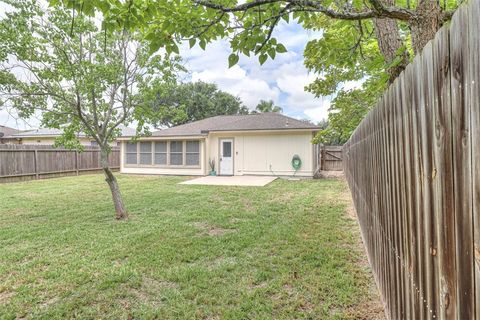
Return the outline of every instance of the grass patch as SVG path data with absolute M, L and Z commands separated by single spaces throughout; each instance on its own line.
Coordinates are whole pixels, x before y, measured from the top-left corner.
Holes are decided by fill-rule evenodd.
M 114 221 L 113 207 L 107 186 L 100 175 L 85 176 L 0 185 L 0 318 L 30 318 L 59 319 L 67 318 L 146 319 L 351 319 L 370 315 L 362 306 L 372 304 L 372 281 L 359 240 L 358 228 L 355 221 L 345 213 L 349 203 L 345 182 L 340 180 L 276 181 L 265 187 L 240 187 L 177 185 L 186 178 L 174 177 L 118 176 L 131 219 L 127 221 Z

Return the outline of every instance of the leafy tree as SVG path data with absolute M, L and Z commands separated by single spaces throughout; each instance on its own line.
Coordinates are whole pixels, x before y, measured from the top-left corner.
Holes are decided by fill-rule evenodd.
M 257 112 L 264 113 L 269 112 L 282 113 L 283 111 L 284 110 L 280 107 L 275 105 L 273 100 L 265 101 L 267 100 L 260 100 L 259 104 L 256 107 L 255 111 Z
M 157 126 L 165 126 L 170 127 L 219 115 L 248 114 L 248 108 L 244 106 L 239 97 L 236 97 L 226 92 L 219 90 L 216 84 L 199 81 L 194 83 L 184 83 L 165 86 L 160 90 L 157 88 L 144 94 L 146 105 L 150 105 L 152 109 L 152 114 L 155 119 L 154 121 Z
M 319 19 L 309 25 L 313 29 L 323 29 L 323 35 L 321 39 L 311 41 L 307 46 L 304 54 L 305 58 L 305 64 L 310 71 L 323 75 L 307 86 L 307 90 L 318 96 L 333 96 L 329 116 L 329 125 L 327 130 L 319 132 L 315 142 L 342 144 L 347 141 L 350 135 L 387 87 L 389 77 L 388 68 L 381 53 L 373 31 L 374 27 L 372 21 L 363 21 L 361 26 L 356 22 L 325 19 Z M 354 90 L 343 90 L 344 83 L 352 82 L 358 82 L 361 86 Z M 355 32 L 359 27 L 363 32 Z
M 112 28 L 124 27 L 131 28 L 141 28 L 154 49 L 165 47 L 168 52 L 178 52 L 177 43 L 188 40 L 191 46 L 198 44 L 202 49 L 210 42 L 219 38 L 229 38 L 232 52 L 228 60 L 230 67 L 238 62 L 240 54 L 257 56 L 261 64 L 280 53 L 286 52 L 286 48 L 273 37 L 276 26 L 282 21 L 288 22 L 294 19 L 307 29 L 321 29 L 324 37 L 308 44 L 305 53 L 305 65 L 320 76 L 306 89 L 317 95 L 335 95 L 345 81 L 362 81 L 371 77 L 375 80 L 362 87 L 363 93 L 355 92 L 355 97 L 363 100 L 353 105 L 362 113 L 365 102 L 370 101 L 373 93 L 380 95 L 383 89 L 401 73 L 414 55 L 418 53 L 442 25 L 448 22 L 459 2 L 455 0 L 436 1 L 432 0 L 324 0 L 320 1 L 302 0 L 253 0 L 246 2 L 223 0 L 180 0 L 173 2 L 165 0 L 151 1 L 143 0 L 122 2 L 117 0 L 49 0 L 79 9 L 87 7 L 89 12 L 98 7 L 106 16 L 105 26 Z M 336 117 L 341 117 L 345 108 L 338 108 Z M 337 110 L 335 98 L 332 102 L 332 108 Z M 347 92 L 342 92 L 341 97 L 346 98 Z
M 352 89 L 354 90 L 340 91 L 331 106 L 327 125 L 322 128 L 313 140 L 314 143 L 320 143 L 328 145 L 342 145 L 348 140 L 358 125 L 375 104 L 379 93 L 361 89 Z
M 103 31 L 99 29 L 93 19 L 82 15 L 76 15 L 73 23 L 72 11 L 53 5 L 47 10 L 39 6 L 35 0 L 4 0 L 3 2 L 13 7 L 13 11 L 8 13 L 0 22 L 0 105 L 18 110 L 22 116 L 27 118 L 40 113 L 42 117 L 42 126 L 53 128 L 64 128 L 64 133 L 59 142 L 69 147 L 79 147 L 76 133 L 82 131 L 97 142 L 101 150 L 101 165 L 112 194 L 117 219 L 124 219 L 128 216 L 117 181 L 108 164 L 108 156 L 111 150 L 108 144 L 120 135 L 119 126 L 136 120 L 139 124 L 137 131 L 142 131 L 145 119 L 148 115 L 139 98 L 142 92 L 175 79 L 175 71 L 180 67 L 175 60 L 165 59 L 159 55 L 151 55 L 146 45 L 137 34 L 125 30 Z

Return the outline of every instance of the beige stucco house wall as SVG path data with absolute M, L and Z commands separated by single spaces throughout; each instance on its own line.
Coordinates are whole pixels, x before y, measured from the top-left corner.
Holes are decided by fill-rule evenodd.
M 121 172 L 133 174 L 183 175 L 201 176 L 208 175 L 210 170 L 208 161 L 214 158 L 216 170 L 219 174 L 220 162 L 220 152 L 219 148 L 221 139 L 226 138 L 233 140 L 233 175 L 271 175 L 286 176 L 313 177 L 315 171 L 314 148 L 311 142 L 313 135 L 311 130 L 280 130 L 276 131 L 255 131 L 233 132 L 214 132 L 205 137 L 193 136 L 157 138 L 158 137 L 140 138 L 138 142 L 151 142 L 152 157 L 154 157 L 155 141 L 199 141 L 200 146 L 199 165 L 195 166 L 184 165 L 180 166 L 163 165 L 147 164 L 126 164 L 125 157 L 128 140 L 124 139 L 121 145 Z M 294 155 L 298 155 L 302 161 L 302 167 L 297 171 L 293 169 L 291 162 Z
M 263 175 L 313 177 L 316 169 L 314 160 L 315 148 L 311 141 L 319 128 L 313 124 L 276 113 L 263 113 L 261 114 L 218 116 L 188 123 L 154 132 L 151 137 L 141 137 L 134 141 L 130 138 L 126 137 L 121 138 L 121 172 L 137 174 L 185 175 L 199 176 L 208 175 L 210 171 L 210 161 L 214 161 L 217 175 Z M 293 156 L 298 156 L 303 164 L 297 171 L 292 165 Z
M 313 166 L 313 146 L 311 142 L 313 136 L 311 131 L 291 130 L 292 131 L 280 130 L 278 131 L 254 131 L 210 133 L 208 140 L 208 152 L 209 158 L 216 160 L 216 167 L 219 167 L 218 159 L 220 158 L 220 139 L 225 138 L 233 138 L 234 144 L 234 175 L 270 175 L 289 176 L 294 175 L 299 176 L 312 177 L 315 169 Z M 302 166 L 296 173 L 291 164 L 291 161 L 294 155 L 298 155 L 302 161 Z

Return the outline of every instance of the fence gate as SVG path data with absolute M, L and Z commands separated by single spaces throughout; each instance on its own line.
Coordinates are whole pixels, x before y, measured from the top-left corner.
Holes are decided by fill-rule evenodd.
M 315 148 L 317 170 L 326 171 L 343 171 L 342 158 L 342 146 L 330 146 L 316 145 Z

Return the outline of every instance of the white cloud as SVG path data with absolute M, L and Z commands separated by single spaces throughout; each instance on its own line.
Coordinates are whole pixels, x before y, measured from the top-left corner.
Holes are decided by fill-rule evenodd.
M 306 115 L 316 123 L 320 121 L 328 118 L 328 110 L 330 107 L 330 101 L 325 99 L 321 102 L 321 106 L 304 110 L 304 114 Z
M 251 109 L 254 109 L 260 99 L 278 101 L 279 91 L 277 87 L 272 87 L 265 81 L 258 79 L 249 77 L 244 69 L 238 66 L 236 66 L 230 69 L 218 70 L 213 71 L 209 70 L 198 72 L 194 72 L 192 75 L 192 81 L 201 80 L 207 82 L 215 82 L 221 89 L 241 98 L 244 103 Z
M 231 52 L 226 41 L 217 41 L 213 43 L 204 51 L 197 47 L 182 52 L 187 67 L 191 73 L 191 81 L 197 81 L 199 80 L 216 83 L 220 89 L 240 97 L 245 104 L 253 110 L 261 99 L 267 100 L 271 99 L 278 103 L 279 99 L 280 91 L 276 86 L 272 85 L 265 79 L 252 75 L 250 71 L 253 60 L 243 57 L 239 64 L 228 69 L 228 57 Z
M 181 53 L 191 74 L 189 80 L 194 81 L 199 80 L 216 83 L 220 89 L 239 96 L 249 108 L 254 108 L 260 100 L 272 100 L 283 108 L 285 114 L 294 116 L 306 115 L 314 121 L 319 117 L 312 110 L 321 110 L 320 114 L 323 119 L 327 111 L 322 106 L 322 99 L 315 98 L 313 94 L 304 91 L 304 87 L 315 79 L 314 74 L 309 74 L 303 63 L 303 49 L 308 41 L 321 35 L 319 32 L 306 32 L 296 23 L 289 25 L 281 23 L 276 30 L 274 36 L 288 48 L 289 52 L 282 54 L 278 54 L 274 60 L 269 59 L 266 63 L 260 65 L 256 56 L 247 57 L 241 54 L 238 65 L 228 69 L 228 56 L 232 52 L 227 41 L 217 41 L 207 46 L 205 52 L 197 46 L 191 49 L 186 45 L 182 46 Z M 310 110 L 309 114 L 304 113 L 303 110 Z

